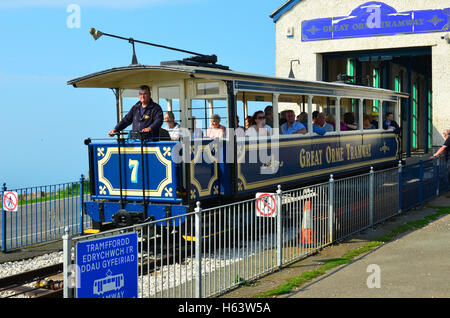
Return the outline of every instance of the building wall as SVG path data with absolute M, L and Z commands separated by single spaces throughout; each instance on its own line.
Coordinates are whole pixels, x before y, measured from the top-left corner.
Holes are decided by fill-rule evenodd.
M 362 50 L 372 50 L 427 46 L 432 48 L 432 88 L 432 123 L 433 127 L 432 146 L 438 146 L 443 144 L 442 130 L 450 127 L 450 45 L 442 38 L 447 32 L 440 32 L 420 34 L 406 34 L 370 37 L 301 42 L 301 21 L 306 20 L 331 17 L 348 16 L 352 10 L 369 1 L 367 0 L 303 0 L 279 18 L 276 24 L 276 75 L 287 77 L 290 69 L 290 60 L 299 59 L 301 64 L 293 63 L 293 69 L 296 78 L 306 80 L 322 80 L 322 54 L 329 52 L 340 52 Z M 399 12 L 414 10 L 421 10 L 442 9 L 450 7 L 450 0 L 386 0 L 382 2 L 394 8 Z M 286 37 L 288 28 L 293 28 L 294 32 L 293 37 Z

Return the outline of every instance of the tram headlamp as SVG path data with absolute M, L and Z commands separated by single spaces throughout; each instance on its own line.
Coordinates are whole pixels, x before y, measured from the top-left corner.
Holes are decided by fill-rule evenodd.
M 94 40 L 96 40 L 102 36 L 104 34 L 101 31 L 97 30 L 94 28 L 90 28 L 89 31 L 92 36 L 93 36 Z

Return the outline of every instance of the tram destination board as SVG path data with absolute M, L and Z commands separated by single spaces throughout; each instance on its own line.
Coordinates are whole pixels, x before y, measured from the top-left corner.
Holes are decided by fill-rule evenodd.
M 79 283 L 76 289 L 76 298 L 137 298 L 138 294 L 138 256 L 137 233 L 128 233 L 119 235 L 90 240 L 83 241 L 76 243 L 76 262 L 78 274 L 76 279 Z

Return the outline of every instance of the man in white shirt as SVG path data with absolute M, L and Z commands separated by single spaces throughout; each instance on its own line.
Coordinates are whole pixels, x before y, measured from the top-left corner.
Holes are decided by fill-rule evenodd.
M 175 141 L 179 140 L 181 131 L 180 130 L 180 126 L 175 121 L 174 115 L 172 111 L 168 111 L 164 116 L 164 120 L 167 126 L 167 128 L 166 130 L 168 131 L 171 138 L 171 140 Z

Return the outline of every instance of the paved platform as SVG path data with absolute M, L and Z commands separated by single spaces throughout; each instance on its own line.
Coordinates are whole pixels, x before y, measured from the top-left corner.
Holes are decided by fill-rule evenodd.
M 30 258 L 58 251 L 62 251 L 63 247 L 63 243 L 62 240 L 53 242 L 40 244 L 22 248 L 17 249 L 4 253 L 0 251 L 0 264 L 7 262 L 12 262 Z
M 341 266 L 318 278 L 282 298 L 300 298 L 317 297 L 331 298 L 335 297 L 368 298 L 419 298 L 450 297 L 450 215 L 445 215 L 423 227 L 406 233 L 368 253 L 360 257 L 350 264 Z M 450 197 L 448 193 L 436 198 L 417 210 L 411 212 L 411 215 L 429 215 L 434 210 L 428 207 L 435 206 L 450 207 Z

